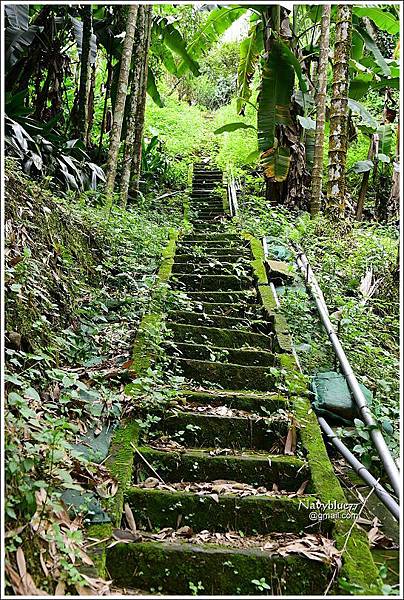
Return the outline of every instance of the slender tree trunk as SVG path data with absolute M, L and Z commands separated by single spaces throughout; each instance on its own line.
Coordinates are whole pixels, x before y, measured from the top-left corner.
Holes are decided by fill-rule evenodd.
M 123 45 L 121 62 L 116 101 L 114 111 L 113 124 L 111 134 L 110 145 L 106 170 L 106 193 L 111 203 L 115 182 L 120 141 L 123 120 L 130 66 L 133 48 L 134 36 L 136 25 L 138 5 L 130 5 L 129 10 L 126 29 L 126 34 Z
M 104 102 L 103 113 L 100 132 L 100 137 L 98 151 L 98 158 L 100 158 L 102 146 L 103 136 L 106 129 L 107 116 L 108 106 L 108 101 L 110 94 L 111 85 L 112 77 L 112 59 L 111 55 L 108 55 L 107 64 L 107 79 L 105 89 L 105 95 Z
M 321 204 L 322 181 L 323 175 L 324 139 L 324 131 L 326 112 L 327 73 L 329 49 L 329 37 L 331 5 L 324 5 L 321 23 L 320 48 L 320 52 L 318 68 L 318 90 L 316 100 L 316 125 L 314 153 L 312 175 L 312 186 L 311 193 L 310 212 L 312 217 L 320 212 Z
M 92 9 L 91 5 L 85 5 L 82 9 L 83 34 L 82 35 L 82 49 L 80 63 L 80 74 L 78 98 L 78 105 L 76 131 L 87 146 L 87 136 L 89 121 L 89 99 L 91 72 L 90 59 L 90 55 L 92 32 Z
M 358 200 L 356 215 L 356 219 L 359 221 L 362 221 L 364 204 L 368 188 L 368 184 L 370 175 L 370 169 L 363 174 Z M 370 141 L 367 158 L 368 160 L 372 160 L 375 153 L 375 142 L 374 135 L 371 135 Z
M 140 90 L 145 63 L 146 41 L 148 22 L 145 7 L 141 5 L 138 11 L 135 43 L 136 57 L 132 82 L 127 123 L 127 128 L 121 181 L 120 186 L 120 201 L 122 206 L 126 208 L 134 151 L 134 147 L 136 135 L 136 122 L 139 106 L 142 100 L 140 96 Z
M 336 220 L 345 214 L 346 198 L 346 191 L 345 176 L 348 139 L 348 99 L 349 77 L 349 64 L 351 49 L 352 6 L 340 3 L 337 10 L 337 18 L 335 38 L 333 78 L 333 90 L 330 114 L 329 159 L 328 173 L 329 177 L 328 188 L 328 209 Z
M 95 82 L 95 78 L 96 66 L 97 65 L 93 64 L 90 69 L 91 73 L 90 74 L 89 82 L 88 103 L 87 108 L 88 106 L 87 122 L 86 139 L 85 143 L 87 147 L 91 145 L 91 133 L 94 121 L 94 104 Z
M 389 207 L 388 212 L 389 218 L 397 218 L 399 214 L 400 198 L 400 172 L 398 168 L 400 157 L 400 127 L 398 122 L 397 127 L 397 133 L 396 154 L 393 169 L 392 182 L 392 186 L 388 206 Z
M 142 144 L 146 102 L 148 66 L 148 57 L 151 37 L 152 17 L 152 5 L 145 6 L 145 43 L 142 73 L 139 90 L 139 99 L 135 121 L 135 127 L 133 147 L 132 172 L 132 179 L 133 183 L 131 187 L 131 191 L 136 198 L 139 190 L 141 166 L 142 150 Z

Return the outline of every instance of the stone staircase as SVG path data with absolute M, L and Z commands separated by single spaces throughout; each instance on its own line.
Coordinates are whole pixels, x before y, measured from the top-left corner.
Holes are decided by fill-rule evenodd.
M 195 164 L 192 191 L 193 232 L 177 240 L 170 281 L 171 287 L 187 293 L 187 308 L 168 310 L 165 320 L 168 331 L 167 346 L 176 373 L 185 377 L 188 383 L 175 407 L 165 414 L 161 425 L 164 435 L 150 438 L 135 457 L 132 483 L 126 491 L 125 500 L 130 507 L 141 538 L 131 543 L 117 543 L 108 549 L 107 562 L 109 576 L 120 589 L 142 589 L 146 593 L 212 595 L 322 595 L 334 574 L 339 555 L 334 545 L 334 525 L 331 520 L 318 521 L 311 518 L 309 503 L 328 496 L 321 491 L 321 476 L 325 478 L 330 499 L 341 492 L 332 472 L 315 418 L 311 413 L 306 391 L 284 339 L 285 334 L 263 298 L 270 288 L 261 278 L 252 240 L 228 231 L 222 197 L 222 172 Z M 284 382 L 290 373 L 300 382 L 295 389 Z M 354 574 L 359 565 L 351 555 L 348 571 Z

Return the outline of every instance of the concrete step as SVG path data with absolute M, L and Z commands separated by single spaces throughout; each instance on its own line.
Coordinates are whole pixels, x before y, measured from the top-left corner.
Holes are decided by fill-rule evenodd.
M 257 299 L 255 290 L 239 291 L 198 291 L 196 292 L 188 291 L 187 296 L 192 302 L 197 302 L 224 303 L 245 303 L 251 306 L 253 306 Z
M 243 549 L 217 545 L 177 543 L 167 541 L 145 542 L 136 543 L 119 543 L 108 549 L 107 557 L 108 571 L 115 584 L 125 588 L 138 587 L 176 596 L 190 594 L 190 582 L 200 594 L 216 597 L 223 595 L 242 595 L 247 596 L 268 595 L 268 590 L 260 591 L 253 582 L 263 579 L 266 583 L 270 582 L 271 594 L 297 597 L 303 595 L 311 597 L 323 595 L 334 568 L 322 562 L 310 560 L 303 556 L 274 554 L 253 548 Z
M 237 330 L 193 325 L 167 322 L 167 328 L 173 332 L 173 341 L 176 343 L 189 343 L 204 344 L 224 348 L 262 349 L 271 352 L 275 344 L 274 336 Z
M 251 413 L 250 417 L 213 415 L 194 412 L 177 411 L 175 415 L 165 417 L 159 427 L 163 427 L 164 432 L 177 441 L 181 441 L 182 445 L 189 447 L 209 448 L 217 446 L 239 450 L 246 449 L 271 451 L 273 455 L 277 449 L 279 453 L 283 453 L 290 422 L 286 416 L 280 415 L 272 419 L 255 416 Z
M 221 233 L 219 234 L 189 234 L 184 236 L 183 239 L 185 241 L 193 241 L 210 243 L 211 242 L 226 241 L 243 242 L 242 238 L 238 235 L 234 234 Z
M 187 263 L 175 261 L 173 265 L 173 273 L 178 274 L 191 274 L 196 276 L 203 275 L 220 275 L 225 274 L 229 275 L 244 276 L 252 274 L 252 270 L 249 263 L 233 262 L 223 262 L 214 260 L 206 261 L 202 259 L 199 261 L 194 258 L 193 262 Z
M 291 403 L 290 399 L 275 392 L 270 393 L 266 392 L 248 392 L 229 390 L 213 390 L 203 391 L 185 390 L 181 392 L 178 398 L 182 406 L 190 405 L 195 406 L 214 406 L 212 407 L 225 406 L 231 409 L 252 411 L 263 416 L 281 411 L 291 411 Z
M 228 329 L 233 329 L 239 331 L 251 331 L 257 333 L 261 333 L 269 335 L 273 332 L 273 322 L 261 320 L 255 320 L 243 319 L 239 317 L 231 317 L 220 315 L 210 315 L 203 313 L 198 313 L 191 311 L 181 311 L 171 310 L 167 312 L 167 319 L 171 322 L 188 324 L 193 325 L 200 325 L 204 327 L 212 327 Z
M 253 390 L 268 391 L 277 389 L 278 379 L 271 371 L 269 367 L 251 366 L 211 361 L 175 357 L 173 360 L 176 370 L 192 381 L 205 387 L 211 385 L 238 390 Z
M 138 449 L 144 458 L 154 467 L 165 482 L 186 481 L 210 481 L 221 479 L 243 482 L 257 487 L 264 486 L 270 490 L 275 483 L 278 489 L 294 492 L 298 490 L 302 483 L 310 479 L 307 463 L 298 457 L 255 452 L 244 452 L 240 454 L 210 454 L 216 449 L 188 449 L 184 452 L 167 452 L 154 449 L 148 446 L 143 446 Z M 137 483 L 151 475 L 140 458 L 138 458 L 135 467 L 134 482 Z
M 304 498 L 291 498 L 287 496 L 249 496 L 241 498 L 235 495 L 227 494 L 219 494 L 216 500 L 209 495 L 200 495 L 186 491 L 172 491 L 157 489 L 148 489 L 133 486 L 127 491 L 126 500 L 131 508 L 136 522 L 140 529 L 159 529 L 167 527 L 178 529 L 178 525 L 191 527 L 194 533 L 206 530 L 221 532 L 232 531 L 241 531 L 247 536 L 255 533 L 264 534 L 275 532 L 299 533 L 309 526 L 312 531 L 325 530 L 325 526 L 313 528 L 313 524 L 309 519 L 308 510 L 301 506 L 301 500 L 315 502 L 316 498 L 308 495 Z
M 217 291 L 240 290 L 252 289 L 254 281 L 251 277 L 231 275 L 203 275 L 199 276 L 192 274 L 181 274 L 177 273 L 172 276 L 171 280 L 179 289 L 182 283 L 182 289 L 192 291 Z
M 224 348 L 212 346 L 207 346 L 202 344 L 176 343 L 174 347 L 169 349 L 171 354 L 180 358 L 193 358 L 201 360 L 219 360 L 222 362 L 228 362 L 243 365 L 268 366 L 274 366 L 276 362 L 276 355 L 270 352 L 261 350 L 245 350 L 230 348 Z
M 177 245 L 177 254 L 181 255 L 189 253 L 190 254 L 195 246 L 199 250 L 203 250 L 203 256 L 207 257 L 213 257 L 215 260 L 224 255 L 230 256 L 230 255 L 234 256 L 236 260 L 239 258 L 247 259 L 251 259 L 251 253 L 249 249 L 245 247 L 240 248 L 233 246 L 211 246 L 211 245 L 203 247 L 203 248 L 197 244 L 189 243 L 185 243 L 179 242 Z M 231 262 L 230 260 L 227 262 Z
M 228 254 L 216 255 L 210 260 L 203 256 L 199 257 L 201 264 L 207 264 L 210 262 L 238 264 L 245 265 L 249 265 L 250 261 L 246 257 L 241 256 L 237 253 L 232 254 Z M 175 256 L 175 264 L 184 263 L 194 262 L 198 260 L 195 255 L 191 254 L 178 254 L 178 252 Z

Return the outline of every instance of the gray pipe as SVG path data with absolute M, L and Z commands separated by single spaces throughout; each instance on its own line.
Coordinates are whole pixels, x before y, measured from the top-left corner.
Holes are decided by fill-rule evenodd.
M 375 493 L 395 518 L 399 521 L 400 519 L 400 508 L 397 503 L 354 455 L 350 451 L 340 439 L 336 435 L 324 418 L 319 416 L 318 420 L 321 428 L 327 437 L 342 455 L 355 471 L 367 484 L 373 488 Z
M 329 313 L 325 303 L 323 295 L 312 270 L 304 253 L 299 250 L 296 261 L 303 274 L 315 300 L 321 319 L 338 358 L 343 372 L 353 396 L 357 404 L 364 422 L 369 428 L 369 433 L 372 439 L 387 473 L 397 497 L 400 498 L 401 479 L 397 466 L 367 404 L 366 399 L 360 387 L 357 379 L 352 369 L 341 344 L 334 330 L 329 317 Z

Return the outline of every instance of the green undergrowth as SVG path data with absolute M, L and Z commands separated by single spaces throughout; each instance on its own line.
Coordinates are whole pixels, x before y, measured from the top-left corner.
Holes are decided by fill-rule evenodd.
M 69 589 L 77 589 L 85 585 L 78 569 L 83 560 L 85 512 L 79 514 L 74 526 L 67 516 L 65 526 L 58 515 L 66 508 L 60 497 L 65 491 L 81 493 L 90 489 L 99 498 L 114 496 L 115 487 L 106 470 L 75 445 L 87 430 L 99 436 L 103 426 L 111 426 L 124 414 L 130 412 L 131 398 L 125 394 L 123 374 L 130 360 L 133 341 L 141 317 L 148 310 L 162 251 L 166 245 L 171 228 L 183 224 L 181 195 L 159 201 L 146 196 L 140 205 L 125 212 L 115 206 L 110 213 L 97 205 L 92 195 L 57 197 L 46 189 L 46 181 L 38 184 L 24 176 L 13 161 L 7 161 L 5 200 L 6 213 L 5 316 L 6 329 L 5 344 L 6 370 L 5 376 L 6 532 L 6 550 L 10 567 L 16 566 L 15 553 L 17 549 L 25 555 L 28 571 L 44 593 L 54 593 L 57 578 Z M 46 578 L 38 561 L 41 552 L 51 574 Z M 39 530 L 31 526 L 40 515 Z M 55 543 L 56 554 L 48 552 Z M 40 530 L 46 526 L 46 535 Z
M 398 271 L 398 233 L 396 228 L 373 223 L 343 223 L 338 229 L 323 215 L 313 220 L 305 213 L 299 215 L 269 206 L 258 193 L 244 202 L 236 225 L 258 236 L 269 236 L 275 245 L 284 245 L 291 249 L 291 241 L 303 248 L 322 288 L 331 318 L 353 368 L 360 381 L 372 391 L 374 398 L 372 408 L 394 453 L 398 454 L 399 418 L 399 302 Z M 322 328 L 314 302 L 307 294 L 303 281 L 299 276 L 294 285 L 279 289 L 283 311 L 287 318 L 303 370 L 310 375 L 320 371 L 338 370 L 333 350 Z M 357 431 L 352 434 L 356 440 L 355 450 L 367 465 L 377 466 L 379 460 L 369 442 L 369 433 L 359 420 L 355 420 Z M 366 276 L 370 283 L 370 289 L 366 287 Z

